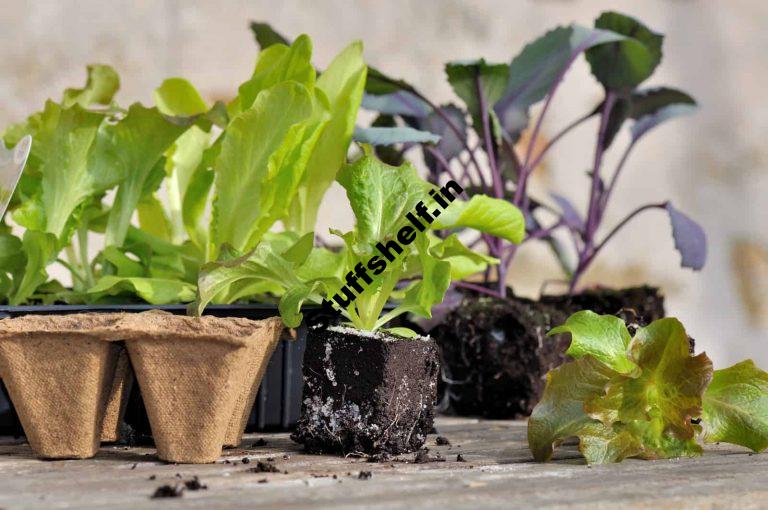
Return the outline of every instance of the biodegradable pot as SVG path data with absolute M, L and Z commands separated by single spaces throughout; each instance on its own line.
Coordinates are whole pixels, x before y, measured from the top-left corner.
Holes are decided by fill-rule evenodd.
M 36 456 L 49 459 L 93 457 L 98 451 L 106 409 L 113 385 L 121 347 L 111 342 L 120 314 L 78 314 L 66 316 L 28 316 L 0 321 L 0 373 L 15 408 L 28 441 Z
M 125 340 L 133 368 L 142 393 L 159 458 L 168 462 L 189 463 L 209 463 L 217 460 L 226 442 L 238 442 L 245 424 L 246 408 L 252 403 L 265 367 L 278 341 L 282 325 L 279 318 L 252 321 L 247 319 L 224 319 L 213 317 L 192 318 L 159 311 L 125 315 L 120 325 L 120 334 Z
M 301 413 L 295 433 L 290 437 L 313 453 L 398 454 L 417 450 L 424 444 L 427 435 L 432 429 L 439 367 L 436 345 L 429 337 L 406 338 L 380 333 L 370 333 L 343 327 L 319 325 L 309 328 L 304 366 L 304 394 Z
M 120 439 L 122 422 L 129 399 L 130 392 L 133 386 L 134 378 L 127 351 L 124 345 L 120 344 L 116 344 L 119 351 L 114 374 L 108 397 L 100 436 L 102 442 L 115 442 Z
M 249 416 L 246 431 L 292 431 L 300 413 L 302 388 L 303 383 L 301 369 L 306 337 L 306 328 L 302 326 L 296 332 L 295 337 L 280 341 L 270 360 Z M 133 432 L 119 439 L 152 444 L 151 430 L 139 386 L 120 378 L 120 364 L 113 385 L 114 397 L 110 399 L 104 422 L 103 441 L 114 441 L 117 424 L 111 419 L 117 417 L 115 411 L 124 412 L 124 422 L 121 427 L 121 432 Z M 99 305 L 50 305 L 0 306 L 0 318 L 25 316 L 30 314 L 57 315 L 88 312 L 93 313 L 113 313 L 117 312 L 134 313 L 158 309 L 181 315 L 186 313 L 186 305 L 103 304 Z M 235 305 L 212 305 L 206 308 L 205 314 L 220 317 L 237 317 L 257 320 L 278 315 L 277 306 L 268 304 L 239 304 Z M 22 436 L 23 431 L 10 401 L 4 393 L 2 381 L 0 379 L 0 435 Z M 306 317 L 311 320 L 319 311 L 320 307 L 307 307 L 304 311 Z M 127 375 L 132 378 L 130 370 Z
M 475 415 L 497 419 L 520 418 L 528 416 L 538 401 L 544 388 L 547 372 L 563 363 L 567 359 L 565 352 L 570 342 L 569 335 L 546 336 L 549 330 L 563 323 L 572 313 L 586 309 L 602 314 L 616 314 L 629 323 L 643 325 L 664 316 L 664 299 L 657 288 L 636 287 L 620 290 L 600 289 L 587 291 L 574 296 L 546 296 L 537 301 L 512 296 L 504 299 L 467 294 L 459 306 L 447 315 L 445 321 L 431 331 L 439 346 L 441 359 L 440 409 L 444 411 L 461 415 Z

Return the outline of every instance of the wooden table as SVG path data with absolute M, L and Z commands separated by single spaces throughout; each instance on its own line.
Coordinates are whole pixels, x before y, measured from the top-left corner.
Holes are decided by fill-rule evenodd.
M 7 510 L 30 508 L 98 508 L 139 510 L 146 508 L 245 508 L 266 507 L 288 509 L 321 508 L 438 508 L 656 508 L 768 508 L 768 455 L 750 455 L 746 450 L 726 445 L 709 447 L 702 458 L 661 461 L 630 460 L 618 465 L 587 467 L 573 446 L 561 447 L 554 463 L 542 464 L 532 462 L 526 444 L 525 422 L 440 418 L 436 429 L 452 443 L 436 446 L 436 436 L 430 436 L 427 445 L 433 458 L 439 453 L 446 461 L 415 464 L 411 454 L 393 461 L 370 463 L 362 459 L 306 455 L 284 433 L 248 435 L 239 449 L 227 450 L 219 463 L 207 465 L 171 465 L 158 462 L 150 448 L 104 447 L 96 458 L 88 460 L 54 461 L 35 461 L 27 445 L 11 438 L 0 438 L 0 508 Z M 182 497 L 151 499 L 158 486 L 182 484 L 196 476 L 207 489 L 184 491 Z M 250 470 L 271 458 L 279 473 L 255 473 Z M 260 437 L 267 441 L 266 446 L 252 446 Z M 467 462 L 456 462 L 459 453 Z

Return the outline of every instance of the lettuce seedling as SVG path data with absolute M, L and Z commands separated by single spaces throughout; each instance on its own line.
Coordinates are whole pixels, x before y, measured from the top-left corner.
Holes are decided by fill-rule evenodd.
M 604 235 L 598 236 L 619 177 L 632 151 L 650 130 L 666 121 L 695 110 L 696 103 L 687 93 L 671 88 L 639 88 L 660 63 L 663 37 L 631 17 L 614 12 L 605 12 L 595 22 L 594 28 L 572 25 L 555 28 L 527 45 L 509 64 L 487 62 L 483 59 L 448 63 L 445 67 L 448 82 L 464 106 L 453 104 L 437 105 L 408 83 L 390 78 L 378 71 L 370 72 L 362 107 L 380 113 L 371 127 L 358 129 L 355 138 L 376 145 L 378 155 L 397 164 L 409 150 L 420 146 L 433 183 L 455 180 L 472 195 L 484 195 L 507 200 L 522 210 L 526 220 L 526 241 L 538 239 L 548 242 L 567 275 L 571 293 L 577 288 L 580 279 L 609 240 L 630 221 L 645 210 L 662 209 L 669 215 L 675 245 L 681 256 L 681 266 L 699 270 L 706 261 L 706 237 L 701 227 L 667 201 L 638 206 Z M 581 214 L 567 198 L 553 194 L 549 202 L 531 197 L 528 181 L 555 144 L 576 127 L 594 118 L 600 119 L 590 172 L 587 213 Z M 540 150 L 542 125 L 565 74 L 583 53 L 605 94 L 603 101 L 555 134 Z M 487 253 L 501 260 L 497 268 L 497 291 L 489 290 L 489 273 L 484 286 L 460 284 L 496 296 L 505 296 L 507 270 L 518 248 L 490 232 L 480 231 L 474 244 L 485 244 Z M 630 122 L 630 140 L 614 170 L 608 175 L 602 158 L 625 123 Z M 539 117 L 531 123 L 530 108 L 543 102 Z
M 652 459 L 701 455 L 700 441 L 709 443 L 723 441 L 744 446 L 758 452 L 768 447 L 768 375 L 748 360 L 723 370 L 713 371 L 712 363 L 704 353 L 694 356 L 689 353 L 688 337 L 681 323 L 673 318 L 664 318 L 638 329 L 632 337 L 623 321 L 617 317 L 585 311 L 572 315 L 563 325 L 552 330 L 549 334 L 570 333 L 572 341 L 566 353 L 574 359 L 549 372 L 542 400 L 534 409 L 528 423 L 528 442 L 535 461 L 548 461 L 554 448 L 568 438 L 577 436 L 581 453 L 589 464 L 617 462 L 630 457 Z
M 0 276 L 1 295 L 14 305 L 30 301 L 104 302 L 138 298 L 153 304 L 188 302 L 194 299 L 199 268 L 208 261 L 235 259 L 263 242 L 279 242 L 268 232 L 278 221 L 300 234 L 312 230 L 321 198 L 345 161 L 366 77 L 361 44 L 356 41 L 339 54 L 320 78 L 311 63 L 312 46 L 308 36 L 301 36 L 292 44 L 275 44 L 260 54 L 252 76 L 240 86 L 236 97 L 227 105 L 219 102 L 210 107 L 188 80 L 169 78 L 154 92 L 156 107 L 149 108 L 136 103 L 125 111 L 113 102 L 120 80 L 109 66 L 90 66 L 85 88 L 66 90 L 60 102 L 48 101 L 44 110 L 31 115 L 25 123 L 9 128 L 3 135 L 4 142 L 14 144 L 26 134 L 33 136 L 33 153 L 11 204 L 13 220 L 26 231 L 21 239 L 4 230 L 0 235 L 3 252 L 18 247 L 24 258 L 12 257 Z M 54 262 L 66 266 L 73 276 L 72 290 L 49 280 L 46 268 Z M 105 245 L 95 258 L 88 258 L 90 232 L 104 234 Z M 222 290 L 225 299 L 252 297 L 244 289 Z M 108 191 L 115 194 L 109 206 L 103 200 Z M 161 186 L 168 201 L 159 200 Z M 274 284 L 268 290 L 279 293 Z
M 199 283 L 199 298 L 195 308 L 198 313 L 219 293 L 221 285 L 257 285 L 266 281 L 273 281 L 287 288 L 280 302 L 281 315 L 288 326 L 297 327 L 302 320 L 301 307 L 304 302 L 335 302 L 352 325 L 361 330 L 376 331 L 396 317 L 409 312 L 430 318 L 432 305 L 440 303 L 451 281 L 483 269 L 497 260 L 468 250 L 454 234 L 442 240 L 428 231 L 425 219 L 424 234 L 411 228 L 407 236 L 402 235 L 404 225 L 414 225 L 413 211 L 421 208 L 429 211 L 440 210 L 440 197 L 434 200 L 436 187 L 421 179 L 410 164 L 396 167 L 385 164 L 372 155 L 370 147 L 364 147 L 364 156 L 341 170 L 338 180 L 345 189 L 356 220 L 355 229 L 350 232 L 330 231 L 344 241 L 344 249 L 338 252 L 313 247 L 304 237 L 277 256 L 267 248 L 257 247 L 255 253 L 243 259 L 212 264 L 204 267 Z M 495 202 L 461 210 L 453 215 L 471 223 L 479 221 L 477 211 L 483 210 L 485 215 L 503 218 L 498 233 L 511 240 L 522 238 L 523 221 L 503 221 L 509 204 Z M 383 312 L 392 297 L 397 297 L 394 309 Z M 449 214 L 457 201 L 446 204 L 445 214 Z M 405 244 L 406 248 L 392 246 L 395 239 Z M 397 334 L 412 334 L 399 328 Z M 352 283 L 358 278 L 367 285 Z M 348 289 L 344 285 L 351 285 L 356 291 Z
M 10 304 L 20 304 L 31 298 L 48 280 L 46 267 L 56 259 L 72 271 L 75 289 L 81 291 L 93 284 L 93 269 L 87 259 L 87 222 L 100 207 L 102 195 L 119 185 L 117 204 L 109 215 L 111 228 L 123 228 L 127 220 L 118 221 L 138 198 L 148 175 L 168 143 L 181 129 L 162 117 L 157 110 L 135 105 L 126 112 L 111 103 L 120 83 L 117 74 L 109 66 L 97 65 L 88 67 L 88 81 L 83 89 L 67 89 L 59 103 L 48 101 L 43 110 L 30 116 L 25 123 L 10 127 L 2 137 L 7 142 L 25 134 L 33 137 L 32 157 L 18 188 L 12 214 L 14 221 L 26 229 L 22 239 L 22 250 L 25 260 L 24 270 L 11 274 L 12 284 L 7 294 Z M 70 243 L 75 232 L 78 236 L 79 256 Z M 56 258 L 63 249 L 67 252 L 68 261 Z M 142 139 L 136 131 L 142 131 Z

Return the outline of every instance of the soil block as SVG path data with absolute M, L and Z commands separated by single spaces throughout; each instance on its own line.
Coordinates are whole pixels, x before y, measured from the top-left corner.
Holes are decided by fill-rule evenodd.
M 520 418 L 529 415 L 544 389 L 546 373 L 564 362 L 567 358 L 564 353 L 570 342 L 570 335 L 545 336 L 549 330 L 563 323 L 571 314 L 587 308 L 601 314 L 616 314 L 632 325 L 642 325 L 664 316 L 663 298 L 657 289 L 649 287 L 636 287 L 622 290 L 591 290 L 575 296 L 545 296 L 539 302 L 513 296 L 505 299 L 467 295 L 459 306 L 448 315 L 445 321 L 431 332 L 438 342 L 441 358 L 441 410 L 462 415 L 475 415 L 497 419 Z
M 311 453 L 364 454 L 396 454 L 416 451 L 424 444 L 427 434 L 432 430 L 437 386 L 438 360 L 436 345 L 432 339 L 423 337 L 407 338 L 381 333 L 370 333 L 338 326 L 314 326 L 309 329 L 303 369 L 304 379 L 304 396 L 301 415 L 292 438 Z
M 254 321 L 243 319 L 208 317 L 196 318 L 173 315 L 165 312 L 152 311 L 127 315 L 121 323 L 121 334 L 125 339 L 133 368 L 142 393 L 159 458 L 168 462 L 191 463 L 213 463 L 220 455 L 224 444 L 239 437 L 244 426 L 245 407 L 252 402 L 265 367 L 277 343 L 282 323 L 276 318 Z
M 28 441 L 36 456 L 51 459 L 92 457 L 98 451 L 107 404 L 115 377 L 115 372 L 121 348 L 108 340 L 114 335 L 114 326 L 120 316 L 116 314 L 77 314 L 65 316 L 28 316 L 0 321 L 0 373 L 17 412 Z

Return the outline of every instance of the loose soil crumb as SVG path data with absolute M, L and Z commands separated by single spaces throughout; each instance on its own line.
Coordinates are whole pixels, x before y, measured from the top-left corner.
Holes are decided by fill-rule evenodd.
M 267 445 L 268 443 L 265 439 L 261 438 L 260 437 L 257 441 L 252 444 L 252 447 L 256 448 L 257 447 L 263 447 Z
M 248 457 L 244 457 L 242 460 L 243 465 L 244 464 L 248 464 L 250 463 L 250 459 Z
M 366 462 L 372 463 L 376 463 L 387 462 L 391 457 L 388 453 L 384 452 L 381 452 L 367 457 Z
M 198 477 L 194 475 L 193 479 L 184 482 L 186 489 L 192 491 L 203 490 L 207 490 L 207 485 L 201 484 Z
M 451 444 L 449 440 L 449 439 L 444 436 L 438 435 L 435 440 L 437 446 L 438 445 L 449 445 Z
M 183 495 L 184 488 L 177 484 L 173 486 L 169 485 L 164 485 L 157 488 L 154 493 L 151 497 L 152 499 L 161 498 L 173 498 L 182 497 Z
M 458 454 L 456 458 L 456 462 L 466 462 L 466 461 L 463 456 L 464 455 Z
M 413 462 L 417 464 L 429 463 L 434 462 L 445 462 L 445 458 L 438 453 L 434 456 L 429 456 L 429 448 L 421 448 L 414 456 Z
M 260 484 L 264 484 L 268 483 L 268 479 L 264 478 L 259 480 L 256 482 Z
M 147 479 L 151 481 L 157 480 L 156 479 L 156 475 L 152 475 Z
M 372 471 L 360 471 L 358 477 L 359 480 L 367 480 L 371 479 L 372 475 Z
M 269 462 L 257 461 L 256 466 L 249 469 L 248 471 L 254 473 L 280 473 L 280 470 L 273 463 Z

